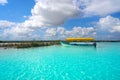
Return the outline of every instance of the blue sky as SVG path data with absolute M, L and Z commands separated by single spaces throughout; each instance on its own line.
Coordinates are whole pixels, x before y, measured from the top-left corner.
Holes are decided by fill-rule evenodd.
M 3 6 L 1 4 L 0 9 L 0 19 L 2 20 L 6 20 L 14 22 L 24 22 L 26 18 L 23 17 L 26 16 L 30 16 L 31 14 L 31 10 L 35 4 L 34 0 L 8 0 L 8 3 Z
M 0 39 L 3 40 L 44 40 L 60 39 L 64 39 L 67 37 L 93 37 L 96 39 L 106 39 L 104 40 L 111 39 L 120 40 L 120 8 L 119 3 L 120 5 L 120 0 L 94 0 L 59 0 L 61 1 L 55 0 L 7 0 L 0 0 Z

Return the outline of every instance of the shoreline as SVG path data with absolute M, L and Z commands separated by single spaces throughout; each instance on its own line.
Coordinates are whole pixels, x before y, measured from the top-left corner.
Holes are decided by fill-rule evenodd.
M 57 41 L 0 41 L 0 48 L 5 48 L 3 49 L 10 48 L 26 48 L 37 47 L 41 47 L 55 45 L 60 45 L 60 40 L 55 40 Z M 105 41 L 101 40 L 97 40 L 95 41 L 91 41 L 94 42 L 120 42 L 120 41 L 111 41 L 105 40 L 107 41 L 103 40 Z
M 3 41 L 5 42 L 0 42 L 0 48 L 25 48 L 38 47 L 48 46 L 55 45 L 59 45 L 60 43 L 60 41 Z

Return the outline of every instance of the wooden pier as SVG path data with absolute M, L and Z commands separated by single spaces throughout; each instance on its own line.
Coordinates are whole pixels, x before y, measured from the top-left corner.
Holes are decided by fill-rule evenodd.
M 46 46 L 55 45 L 59 45 L 60 43 L 60 41 L 5 41 L 0 43 L 0 47 L 7 48 L 23 48 L 36 47 Z

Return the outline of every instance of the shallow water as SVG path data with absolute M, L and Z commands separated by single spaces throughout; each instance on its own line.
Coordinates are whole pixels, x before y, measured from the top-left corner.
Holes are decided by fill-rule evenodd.
M 0 80 L 120 80 L 120 43 L 118 42 L 112 42 L 114 43 L 106 42 L 100 42 L 102 43 L 97 43 L 97 47 L 96 48 L 91 46 L 91 47 L 78 47 L 73 46 L 69 47 L 57 46 L 41 47 L 37 48 L 15 49 L 0 49 Z

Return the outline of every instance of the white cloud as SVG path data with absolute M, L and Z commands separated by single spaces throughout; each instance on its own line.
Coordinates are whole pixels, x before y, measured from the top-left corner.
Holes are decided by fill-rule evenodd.
M 1 23 L 4 22 L 4 24 L 3 25 L 10 26 L 15 25 L 15 27 L 7 27 L 4 29 L 2 25 L 1 27 L 5 30 L 3 30 L 3 32 L 0 36 L 1 38 L 6 39 L 6 38 L 10 40 L 27 40 L 32 39 L 30 40 L 37 39 L 43 39 L 41 40 L 45 39 L 47 40 L 52 39 L 50 40 L 57 39 L 65 39 L 67 37 L 94 37 L 98 39 L 116 39 L 116 35 L 118 40 L 119 38 L 120 40 L 120 37 L 117 36 L 120 35 L 120 19 L 112 17 L 113 16 L 107 16 L 103 18 L 99 18 L 101 19 L 96 23 L 95 27 L 74 27 L 70 30 L 66 29 L 68 28 L 60 27 L 54 27 L 38 28 L 32 28 L 24 26 L 24 23 L 14 24 L 16 23 L 5 21 L 1 21 Z
M 92 27 L 85 28 L 81 27 L 73 27 L 73 29 L 72 30 L 68 30 L 66 31 L 66 35 L 69 37 L 91 37 L 95 36 L 95 29 Z
M 43 0 L 45 1 L 41 0 L 35 0 L 36 2 L 36 3 L 32 10 L 31 11 L 32 16 L 28 17 L 30 18 L 24 22 L 24 25 L 27 27 L 35 28 L 38 27 L 42 27 L 57 26 L 61 26 L 61 24 L 63 24 L 67 19 L 75 17 L 81 14 L 85 16 L 91 16 L 96 15 L 103 16 L 117 12 L 119 12 L 120 10 L 120 5 L 119 7 L 120 1 L 120 0 Z
M 99 39 L 120 39 L 120 35 L 119 37 L 120 33 L 120 19 L 119 18 L 115 18 L 111 16 L 107 16 L 103 18 L 102 18 L 96 23 L 96 27 L 97 37 Z
M 45 36 L 56 36 L 56 28 L 48 28 L 46 31 L 47 35 Z
M 70 30 L 67 30 L 67 29 L 63 27 L 59 27 L 47 28 L 45 35 L 48 39 L 65 39 L 67 37 L 95 37 L 97 39 L 120 39 L 119 34 L 120 36 L 120 19 L 112 17 L 113 16 L 107 16 L 103 18 L 99 18 L 101 19 L 94 25 L 96 27 L 86 27 L 88 28 L 81 27 L 77 26 L 79 27 L 74 27 Z
M 82 12 L 86 16 L 98 15 L 102 16 L 116 12 L 119 12 L 120 10 L 119 3 L 120 5 L 120 0 L 43 0 L 36 0 L 36 4 L 35 5 L 31 11 L 32 15 L 29 18 L 29 19 L 22 23 L 17 23 L 11 22 L 4 20 L 0 20 L 0 29 L 3 30 L 1 35 L 0 33 L 0 38 L 17 40 L 30 39 L 35 39 L 33 38 L 40 39 L 64 39 L 67 37 L 95 37 L 96 35 L 99 37 L 101 37 L 101 35 L 105 37 L 107 36 L 111 36 L 113 37 L 117 35 L 120 35 L 120 19 L 112 17 L 113 16 L 107 16 L 103 18 L 99 18 L 101 19 L 93 26 L 97 26 L 95 28 L 93 27 L 74 27 L 70 30 L 69 30 L 66 28 L 62 27 L 58 27 L 60 25 L 64 23 L 67 19 L 72 18 L 77 16 Z M 27 17 L 25 16 L 24 16 L 25 18 Z M 50 27 L 48 26 L 52 26 L 52 27 Z M 53 27 L 53 26 L 57 26 L 55 27 Z M 100 36 L 99 34 L 100 32 Z M 3 0 L 0 0 L 1 1 Z M 43 28 L 45 29 L 42 29 Z M 102 33 L 104 34 L 101 34 Z
M 2 29 L 2 34 L 1 32 L 0 37 L 1 39 L 14 40 L 22 40 L 26 39 L 33 38 L 32 33 L 32 32 L 35 30 L 28 27 L 25 27 L 23 23 L 16 23 L 8 21 L 2 20 L 0 22 L 0 32 Z
M 120 25 L 118 26 L 114 26 L 111 31 L 112 32 L 120 32 Z
M 0 20 L 0 28 L 3 28 L 12 27 L 16 26 L 17 23 L 12 22 L 4 20 Z
M 33 39 L 31 40 L 36 39 L 43 39 L 41 40 L 46 39 L 46 40 L 49 39 L 65 39 L 67 37 L 95 37 L 97 39 L 113 39 L 115 38 L 116 40 L 116 35 L 118 40 L 119 39 L 120 39 L 120 37 L 118 37 L 119 34 L 120 36 L 120 19 L 112 17 L 113 16 L 107 16 L 103 18 L 102 18 L 97 22 L 95 23 L 97 24 L 93 25 L 97 27 L 74 27 L 70 30 L 66 29 L 68 28 L 60 27 L 52 27 L 40 28 L 36 27 L 38 28 L 34 28 L 26 27 L 24 24 L 24 23 L 15 24 L 15 23 L 7 21 L 1 21 L 1 23 L 0 24 L 4 26 L 1 26 L 1 29 L 4 29 L 3 32 L 0 37 L 4 39 L 6 38 L 12 40 L 26 40 Z M 2 23 L 4 24 L 1 24 Z M 13 26 L 15 27 L 12 27 Z
M 9 2 L 6 0 L 0 0 L 0 5 L 4 5 Z
M 57 26 L 63 24 L 65 20 L 68 20 L 66 19 L 74 17 L 78 15 L 79 15 L 80 10 L 78 6 L 76 5 L 74 1 L 76 0 L 43 0 L 45 1 L 41 0 L 36 0 L 36 3 L 33 9 L 31 10 L 32 16 L 29 17 L 29 19 L 25 21 L 25 25 L 31 27 L 40 27 Z
M 97 21 L 97 29 L 103 31 L 112 33 L 115 32 L 120 32 L 120 19 L 112 17 L 113 16 L 107 16 L 105 17 L 100 19 L 98 23 Z
M 79 0 L 79 6 L 80 4 L 83 9 L 83 12 L 85 16 L 99 15 L 102 16 L 110 14 L 117 12 L 119 12 L 120 10 L 120 0 Z
M 53 27 L 55 28 L 49 28 L 47 29 L 45 34 L 47 35 L 45 35 L 49 40 L 50 38 L 55 39 L 65 39 L 67 37 L 94 37 L 96 34 L 95 29 L 92 27 L 85 28 L 79 27 L 73 27 L 72 30 L 68 30 L 62 27 L 56 27 L 58 28 Z
M 23 18 L 28 18 L 28 16 L 23 16 Z
M 31 38 L 32 39 L 34 35 L 32 35 L 33 30 L 29 28 L 23 27 L 22 27 L 20 23 L 20 27 L 18 24 L 16 27 L 12 27 L 4 30 L 2 36 L 3 34 L 2 38 L 8 38 L 10 40 L 27 40 Z

